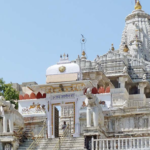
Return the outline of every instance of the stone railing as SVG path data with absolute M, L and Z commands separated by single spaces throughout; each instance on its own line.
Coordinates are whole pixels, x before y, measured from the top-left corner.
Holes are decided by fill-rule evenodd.
M 117 94 L 121 93 L 125 93 L 125 94 L 129 95 L 128 90 L 127 92 L 126 88 L 115 88 L 110 90 L 112 94 L 116 94 L 117 92 Z
M 146 99 L 145 94 L 132 94 L 134 95 L 129 95 L 128 107 L 133 108 L 137 108 L 145 106 L 146 102 Z
M 45 139 L 47 139 L 47 135 L 45 138 L 46 133 L 45 135 L 46 129 L 46 123 L 45 121 L 41 130 L 37 136 L 31 144 L 27 149 L 28 150 L 35 150 L 36 149 L 38 145 L 40 140 Z M 33 136 L 33 138 L 34 138 L 34 137 Z
M 119 68 L 121 69 L 115 69 L 118 67 L 114 68 L 110 68 L 104 69 L 103 70 L 106 75 L 113 74 L 123 74 L 123 69 L 122 68 L 124 67 Z
M 150 150 L 150 137 L 138 137 L 136 138 L 124 138 L 108 139 L 92 139 L 92 150 Z
M 131 108 L 137 108 L 145 106 L 145 102 L 143 101 L 135 101 L 133 100 L 128 102 L 128 107 Z
M 131 94 L 133 95 L 129 95 L 129 99 L 131 100 L 140 101 L 146 101 L 146 99 L 145 94 Z
M 66 138 L 69 137 L 70 134 L 70 138 L 71 136 L 71 132 L 69 133 L 69 124 L 68 124 L 65 129 L 63 134 L 61 138 L 59 138 L 59 140 L 56 144 L 54 148 L 51 150 L 60 150 L 61 148 L 61 146 Z

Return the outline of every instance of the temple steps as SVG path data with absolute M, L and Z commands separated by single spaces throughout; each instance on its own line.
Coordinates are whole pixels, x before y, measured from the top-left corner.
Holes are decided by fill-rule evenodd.
M 29 138 L 33 137 L 33 135 L 32 131 L 30 127 L 25 127 L 23 131 L 25 131 L 27 136 L 29 137 L 27 138 L 31 137 Z M 18 132 L 19 131 L 19 127 L 18 126 L 14 126 L 14 131 Z
M 61 150 L 87 150 L 85 149 L 84 148 L 84 138 L 82 137 L 78 137 L 80 138 L 66 138 L 64 139 L 62 144 L 61 146 Z M 33 149 L 36 150 L 52 150 L 59 141 L 59 138 L 56 138 L 52 139 L 45 139 L 45 140 L 43 139 L 38 142 L 38 146 L 35 148 Z M 19 150 L 25 150 L 31 145 L 32 141 L 33 140 L 28 140 L 22 144 L 18 149 Z

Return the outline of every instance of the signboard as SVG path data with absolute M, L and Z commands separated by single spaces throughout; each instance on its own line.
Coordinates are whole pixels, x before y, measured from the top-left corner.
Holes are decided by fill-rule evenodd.
M 74 93 L 70 93 L 68 94 L 64 94 L 58 95 L 54 95 L 50 98 L 53 100 L 57 100 L 70 99 L 75 99 L 75 94 Z

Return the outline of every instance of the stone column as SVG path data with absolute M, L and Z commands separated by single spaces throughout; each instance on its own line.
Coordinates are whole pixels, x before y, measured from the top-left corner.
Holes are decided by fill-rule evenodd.
M 120 88 L 125 88 L 125 82 L 129 79 L 126 77 L 119 77 Z
M 148 116 L 148 129 L 150 129 L 150 116 Z
M 113 130 L 113 120 L 111 118 L 108 122 L 109 133 L 110 132 L 114 131 Z
M 144 94 L 144 90 L 147 85 L 147 83 L 146 83 L 142 82 L 144 83 L 139 83 L 138 88 L 140 90 L 140 94 Z
M 3 146 L 1 142 L 0 143 L 0 150 L 3 150 Z
M 7 121 L 6 114 L 3 118 L 3 132 L 7 132 Z
M 98 116 L 99 118 L 98 113 L 98 107 L 94 107 L 93 110 L 93 119 L 94 127 L 97 127 L 98 125 Z
M 48 138 L 52 137 L 51 136 L 51 131 L 49 130 L 51 130 L 50 126 L 51 128 L 51 121 L 50 123 L 51 116 L 50 109 L 51 111 L 50 106 L 50 102 L 48 100 L 48 103 L 49 107 L 48 105 L 49 110 L 47 110 L 47 124 Z
M 87 120 L 87 127 L 91 127 L 91 107 L 87 107 L 87 118 L 86 116 Z
M 80 137 L 80 119 L 79 121 L 80 114 L 79 113 L 80 109 L 79 106 L 78 108 L 80 99 L 78 98 L 76 99 L 75 108 L 75 112 L 73 111 L 74 112 L 75 116 L 75 130 L 74 137 Z M 74 125 L 74 120 L 73 123 Z M 71 109 L 73 110 L 73 108 Z M 72 107 L 73 107 L 73 106 L 72 105 Z
M 9 128 L 11 133 L 13 133 L 14 128 L 13 123 L 13 115 L 10 115 L 9 118 Z
M 3 132 L 2 119 L 0 119 L 0 132 Z

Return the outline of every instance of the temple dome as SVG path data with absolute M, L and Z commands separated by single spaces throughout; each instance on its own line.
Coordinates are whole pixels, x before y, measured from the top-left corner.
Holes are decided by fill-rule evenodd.
M 57 64 L 49 67 L 46 71 L 46 82 L 49 83 L 58 82 L 62 82 L 73 81 L 81 79 L 81 73 L 79 65 L 73 62 L 69 62 L 68 57 L 63 59 L 61 57 L 60 61 Z
M 66 74 L 75 73 L 79 73 L 80 72 L 80 68 L 78 64 L 74 63 L 70 63 L 72 62 L 65 64 L 57 64 L 49 67 L 46 71 L 46 76 L 49 75 L 53 75 Z M 62 72 L 60 69 L 62 66 Z M 64 72 L 63 70 L 64 67 Z

